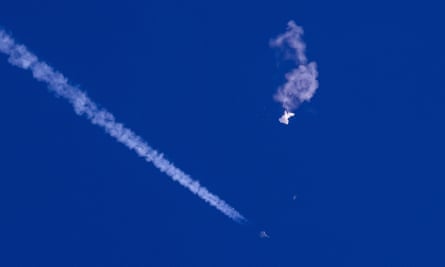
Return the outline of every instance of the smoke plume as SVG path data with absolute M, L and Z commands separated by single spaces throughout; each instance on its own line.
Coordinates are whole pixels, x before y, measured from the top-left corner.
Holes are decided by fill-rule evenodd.
M 279 120 L 283 123 L 288 122 L 289 114 L 300 106 L 302 102 L 310 100 L 318 87 L 317 75 L 318 76 L 316 63 L 314 62 L 307 63 L 307 58 L 305 53 L 306 45 L 302 39 L 303 32 L 303 28 L 295 24 L 295 21 L 289 21 L 287 31 L 280 35 L 270 41 L 270 46 L 272 47 L 281 49 L 284 53 L 285 59 L 295 61 L 295 68 L 293 69 L 285 75 L 286 83 L 279 87 L 277 92 L 274 96 L 275 100 L 281 103 L 284 110 L 284 114 Z

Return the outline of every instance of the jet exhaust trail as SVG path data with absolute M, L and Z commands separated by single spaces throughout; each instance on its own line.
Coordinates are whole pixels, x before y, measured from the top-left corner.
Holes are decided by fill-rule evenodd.
M 316 63 L 314 62 L 307 63 L 307 59 L 305 53 L 306 45 L 302 39 L 303 32 L 303 28 L 299 26 L 293 21 L 289 21 L 287 31 L 280 35 L 270 41 L 270 46 L 279 48 L 284 51 L 285 59 L 287 59 L 295 61 L 296 67 L 285 75 L 287 81 L 284 85 L 280 86 L 277 92 L 274 96 L 275 100 L 281 103 L 285 113 L 279 119 L 280 122 L 284 124 L 288 124 L 288 119 L 295 115 L 291 111 L 297 109 L 302 102 L 310 100 L 318 87 L 317 75 L 318 76 Z
M 160 153 L 148 145 L 142 138 L 126 127 L 121 123 L 117 122 L 112 114 L 104 109 L 100 108 L 83 92 L 77 88 L 69 84 L 67 79 L 60 73 L 44 62 L 39 60 L 35 55 L 28 51 L 24 45 L 17 44 L 5 31 L 0 30 L 0 52 L 9 56 L 8 61 L 13 65 L 23 69 L 30 70 L 36 80 L 44 82 L 48 85 L 49 90 L 55 93 L 56 95 L 64 98 L 71 103 L 77 115 L 84 116 L 92 123 L 101 127 L 111 136 L 131 150 L 135 151 L 137 155 L 152 163 L 158 169 L 202 199 L 236 222 L 243 223 L 247 221 L 239 212 L 217 196 L 209 191 L 197 181 L 193 180 L 191 177 L 175 166 Z

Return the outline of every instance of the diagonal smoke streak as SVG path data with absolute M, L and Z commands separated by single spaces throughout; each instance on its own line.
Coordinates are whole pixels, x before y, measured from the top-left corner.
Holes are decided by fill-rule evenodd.
M 131 150 L 133 150 L 140 156 L 179 183 L 208 203 L 233 220 L 240 223 L 247 221 L 240 213 L 217 196 L 208 191 L 206 188 L 176 167 L 157 151 L 149 146 L 143 139 L 127 128 L 123 124 L 116 121 L 113 115 L 104 109 L 100 108 L 79 89 L 69 84 L 67 79 L 60 73 L 55 70 L 44 62 L 38 60 L 36 56 L 27 50 L 24 45 L 16 44 L 14 40 L 6 33 L 0 29 L 0 52 L 9 56 L 8 61 L 13 65 L 25 69 L 30 69 L 35 79 L 47 83 L 49 89 L 57 95 L 64 98 L 70 102 L 78 115 L 83 115 L 92 123 L 101 127 L 111 136 Z
M 287 82 L 280 87 L 274 96 L 275 100 L 281 103 L 285 111 L 283 116 L 280 118 L 280 122 L 287 124 L 287 120 L 292 111 L 299 107 L 302 102 L 310 100 L 314 94 L 318 87 L 317 75 L 318 76 L 316 63 L 314 62 L 307 63 L 307 58 L 305 54 L 306 45 L 302 39 L 303 32 L 303 28 L 295 24 L 295 21 L 289 21 L 287 31 L 280 35 L 270 41 L 270 46 L 282 49 L 285 53 L 285 59 L 295 60 L 296 67 L 285 75 Z

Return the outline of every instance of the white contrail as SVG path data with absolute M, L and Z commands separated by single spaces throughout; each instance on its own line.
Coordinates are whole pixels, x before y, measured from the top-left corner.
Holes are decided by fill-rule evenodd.
M 247 220 L 240 213 L 217 196 L 208 191 L 206 188 L 176 167 L 157 151 L 149 146 L 143 139 L 127 128 L 121 123 L 116 122 L 114 116 L 104 109 L 100 108 L 83 92 L 77 88 L 69 84 L 67 79 L 60 73 L 52 69 L 52 67 L 41 61 L 23 45 L 18 44 L 6 33 L 0 29 L 0 52 L 9 56 L 8 61 L 13 65 L 25 69 L 30 69 L 35 79 L 47 83 L 49 89 L 57 95 L 64 98 L 70 102 L 78 115 L 84 115 L 92 123 L 101 127 L 110 135 L 130 149 L 134 151 L 148 162 L 152 162 L 160 171 L 165 173 L 173 179 L 230 218 L 237 222 L 242 223 Z
M 279 88 L 277 93 L 274 96 L 275 100 L 281 103 L 284 109 L 284 113 L 279 120 L 281 123 L 288 124 L 288 119 L 294 114 L 290 112 L 294 110 L 303 102 L 310 100 L 318 87 L 317 75 L 318 77 L 317 67 L 315 62 L 311 62 L 307 64 L 307 59 L 305 53 L 306 46 L 301 37 L 304 30 L 293 21 L 289 21 L 287 30 L 285 33 L 278 36 L 270 41 L 270 46 L 280 48 L 284 50 L 286 59 L 290 59 L 295 61 L 296 67 L 285 75 L 287 82 Z

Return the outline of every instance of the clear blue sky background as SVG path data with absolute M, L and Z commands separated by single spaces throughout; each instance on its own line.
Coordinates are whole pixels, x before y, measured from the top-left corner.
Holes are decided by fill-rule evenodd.
M 0 24 L 21 43 L 64 74 L 75 84 L 184 170 L 231 204 L 250 220 L 248 225 L 238 225 L 209 206 L 84 119 L 76 116 L 68 104 L 48 93 L 45 85 L 34 80 L 30 73 L 8 65 L 6 56 L 0 54 L 0 148 L 0 266 L 445 266 L 444 195 L 444 68 L 443 5 L 428 5 L 427 1 L 373 1 L 369 3 L 358 1 L 128 1 L 17 1 L 2 1 L 0 12 Z M 284 31 L 289 19 L 304 27 L 309 59 L 318 62 L 320 87 L 312 101 L 301 106 L 288 128 L 276 122 L 282 111 L 272 97 L 288 69 L 268 46 L 269 39 Z M 259 230 L 267 230 L 271 239 L 258 238 Z

